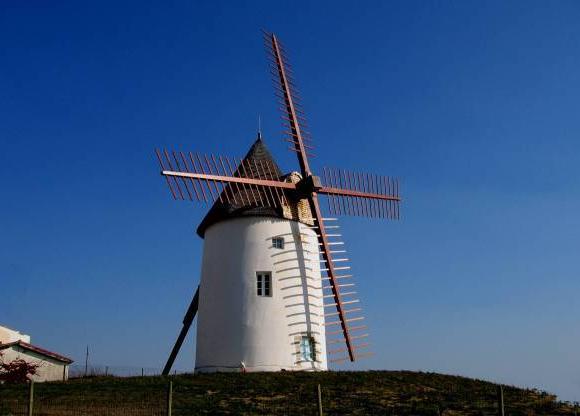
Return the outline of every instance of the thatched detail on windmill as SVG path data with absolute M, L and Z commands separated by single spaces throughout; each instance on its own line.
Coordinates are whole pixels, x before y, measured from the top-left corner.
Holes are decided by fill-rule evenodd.
M 287 192 L 287 198 L 282 204 L 282 214 L 284 218 L 300 222 L 312 226 L 314 225 L 314 221 L 308 198 L 301 198 L 295 195 L 290 195 Z M 299 172 L 292 172 L 283 179 L 286 182 L 297 184 L 303 179 Z

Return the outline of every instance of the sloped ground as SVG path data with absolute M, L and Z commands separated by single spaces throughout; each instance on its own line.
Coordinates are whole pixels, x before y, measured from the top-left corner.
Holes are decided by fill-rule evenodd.
M 317 415 L 317 385 L 321 384 L 324 415 L 497 415 L 497 385 L 484 381 L 432 373 L 381 371 L 368 372 L 282 373 L 266 373 L 190 375 L 122 378 L 104 377 L 71 380 L 65 383 L 35 384 L 35 415 L 56 415 L 71 416 L 84 415 L 160 416 L 166 414 L 166 399 L 169 380 L 173 380 L 173 415 L 223 414 L 258 415 Z M 507 415 L 574 415 L 574 410 L 569 404 L 558 402 L 555 396 L 537 391 L 504 386 L 504 399 Z M 25 415 L 28 395 L 27 386 L 0 386 L 0 415 Z

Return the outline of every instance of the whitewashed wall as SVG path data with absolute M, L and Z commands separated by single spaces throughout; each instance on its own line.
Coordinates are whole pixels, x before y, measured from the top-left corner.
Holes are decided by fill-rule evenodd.
M 39 364 L 40 366 L 37 371 L 37 374 L 31 377 L 35 382 L 56 381 L 60 381 L 68 379 L 68 365 L 60 361 L 36 353 L 22 348 L 17 345 L 11 347 L 3 350 L 2 349 L 3 359 L 6 363 L 18 359 L 22 359 L 28 362 Z
M 327 370 L 327 365 L 318 242 L 314 231 L 299 222 L 267 217 L 242 217 L 219 222 L 209 227 L 205 234 L 197 328 L 196 371 L 239 371 L 242 361 L 248 371 L 315 370 Z M 310 335 L 315 339 L 316 351 L 316 362 L 300 362 L 298 340 L 303 335 Z M 256 271 L 272 271 L 272 297 L 257 296 Z M 283 237 L 286 242 L 283 250 L 272 247 L 272 237 Z
M 9 343 L 18 341 L 22 341 L 30 344 L 30 336 L 20 333 L 20 332 L 6 327 L 0 326 L 0 343 Z

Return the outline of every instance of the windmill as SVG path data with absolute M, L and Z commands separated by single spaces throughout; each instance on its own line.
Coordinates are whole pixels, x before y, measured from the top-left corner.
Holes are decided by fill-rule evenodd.
M 273 33 L 263 33 L 285 125 L 285 139 L 298 157 L 299 171 L 283 175 L 265 145 L 260 132 L 248 153 L 242 159 L 178 151 L 156 150 L 161 172 L 174 199 L 211 203 L 211 209 L 196 230 L 204 240 L 201 279 L 184 319 L 183 326 L 163 371 L 167 375 L 198 310 L 196 371 L 239 371 L 326 370 L 329 362 L 352 361 L 368 355 L 367 333 L 348 263 L 336 216 L 351 215 L 385 219 L 399 219 L 399 181 L 387 177 L 326 168 L 320 177 L 312 171 L 309 160 L 313 148 L 284 48 Z M 330 217 L 323 217 L 320 196 L 326 196 Z

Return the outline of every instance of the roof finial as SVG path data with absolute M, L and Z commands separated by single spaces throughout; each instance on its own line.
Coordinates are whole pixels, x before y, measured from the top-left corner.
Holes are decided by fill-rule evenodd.
M 257 136 L 258 140 L 260 140 L 262 139 L 261 128 L 261 116 L 262 115 L 258 114 L 258 132 Z

